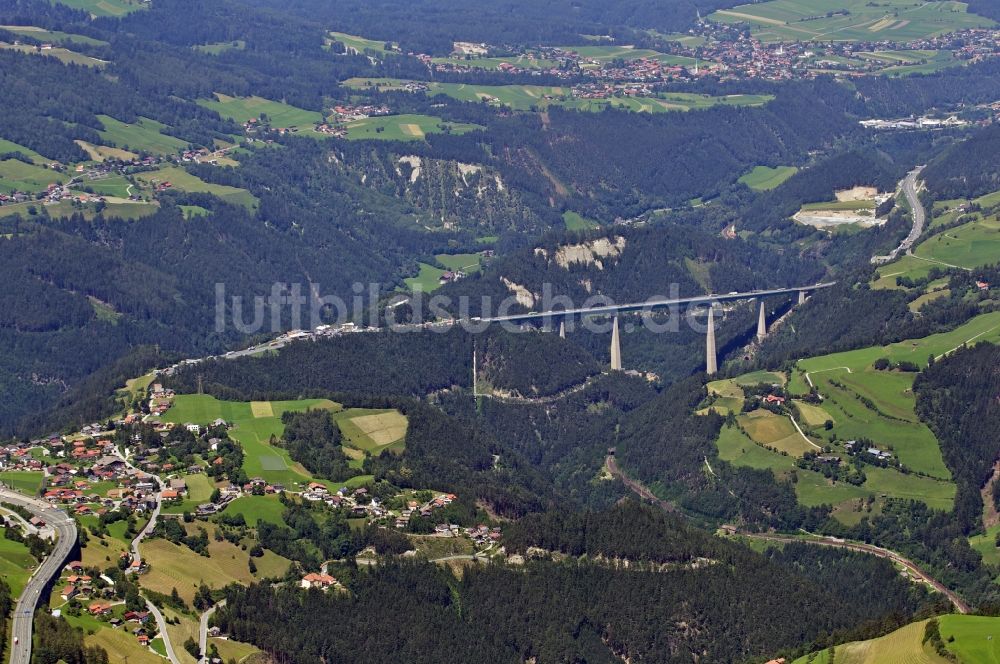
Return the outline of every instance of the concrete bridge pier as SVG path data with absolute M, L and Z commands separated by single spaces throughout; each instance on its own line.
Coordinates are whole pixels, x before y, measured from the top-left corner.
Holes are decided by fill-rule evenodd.
M 559 334 L 560 338 L 564 339 L 566 338 L 565 319 L 560 317 L 559 326 Z
M 756 336 L 758 341 L 762 341 L 766 336 L 767 332 L 766 315 L 764 302 L 761 298 L 759 309 L 758 324 Z
M 717 359 L 714 320 L 714 310 L 711 304 L 708 309 L 708 316 L 706 342 L 706 372 L 709 376 L 717 373 Z
M 798 299 L 797 304 L 800 305 L 804 304 L 806 300 L 807 296 L 806 291 L 801 289 L 798 293 Z
M 612 318 L 612 328 L 611 349 L 610 353 L 611 359 L 611 370 L 622 370 L 622 364 L 619 327 L 619 317 L 615 314 Z

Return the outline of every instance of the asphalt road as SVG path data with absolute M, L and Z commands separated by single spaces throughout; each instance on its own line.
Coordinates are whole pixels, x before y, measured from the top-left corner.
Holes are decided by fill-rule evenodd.
M 162 638 L 169 661 L 173 664 L 181 664 L 176 655 L 171 642 L 167 633 L 166 622 L 164 617 L 160 610 L 148 599 L 144 598 L 146 602 L 147 609 L 152 613 L 156 621 L 160 637 Z
M 52 578 L 58 576 L 77 540 L 77 531 L 75 523 L 67 514 L 39 499 L 31 498 L 4 488 L 0 488 L 0 500 L 24 507 L 55 529 L 57 537 L 54 549 L 33 574 L 17 602 L 12 622 L 11 634 L 12 638 L 10 664 L 29 664 L 31 659 L 33 614 L 42 596 L 43 590 Z
M 926 222 L 926 212 L 919 199 L 917 192 L 917 179 L 924 167 L 920 166 L 911 171 L 902 182 L 902 191 L 907 200 L 911 210 L 913 224 L 908 235 L 897 248 L 885 256 L 875 256 L 870 260 L 874 264 L 880 264 L 893 261 L 902 254 L 911 254 L 913 246 L 922 233 Z
M 222 600 L 211 607 L 202 614 L 200 618 L 199 633 L 199 649 L 202 654 L 201 662 L 207 662 L 207 649 L 208 627 L 209 619 L 215 612 L 218 607 L 225 605 L 225 600 Z

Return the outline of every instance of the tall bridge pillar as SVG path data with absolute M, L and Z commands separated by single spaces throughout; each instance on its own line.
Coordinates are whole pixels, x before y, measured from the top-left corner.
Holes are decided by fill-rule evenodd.
M 706 341 L 706 373 L 713 376 L 717 371 L 717 361 L 713 306 L 710 305 L 708 311 L 708 317 Z
M 565 339 L 566 337 L 565 322 L 565 318 L 560 318 L 559 327 L 559 334 L 560 338 Z
M 804 304 L 806 300 L 806 291 L 804 290 L 800 290 L 798 294 L 798 300 L 797 304 L 800 305 Z
M 613 322 L 611 344 L 611 370 L 622 370 L 622 364 L 619 329 L 619 317 L 615 314 L 612 320 Z
M 765 306 L 762 298 L 760 301 L 758 324 L 756 336 L 758 341 L 762 341 L 766 337 L 767 331 Z

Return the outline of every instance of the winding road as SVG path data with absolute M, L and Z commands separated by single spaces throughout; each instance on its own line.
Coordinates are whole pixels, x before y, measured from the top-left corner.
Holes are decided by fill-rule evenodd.
M 51 506 L 43 500 L 26 496 L 0 487 L 0 500 L 25 508 L 54 528 L 56 535 L 55 547 L 35 571 L 18 599 L 13 616 L 11 631 L 12 638 L 10 664 L 29 664 L 31 660 L 32 632 L 34 612 L 43 596 L 43 591 L 52 579 L 58 576 L 77 541 L 77 531 L 75 521 L 64 512 Z
M 222 600 L 206 610 L 200 617 L 199 632 L 199 650 L 202 656 L 199 662 L 207 662 L 207 651 L 208 623 L 211 616 L 215 613 L 216 609 L 226 604 L 226 600 Z

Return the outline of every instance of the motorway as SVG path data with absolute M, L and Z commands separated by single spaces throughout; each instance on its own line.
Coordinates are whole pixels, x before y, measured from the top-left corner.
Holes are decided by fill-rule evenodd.
M 60 574 L 61 570 L 77 541 L 77 529 L 74 521 L 64 512 L 39 499 L 28 497 L 4 488 L 0 488 L 0 501 L 22 506 L 54 528 L 57 536 L 55 546 L 52 551 L 33 574 L 17 602 L 12 622 L 12 639 L 10 664 L 29 664 L 31 659 L 32 631 L 34 612 L 48 583 Z
M 871 263 L 878 265 L 893 261 L 902 254 L 911 254 L 913 245 L 922 234 L 926 220 L 926 212 L 919 199 L 917 191 L 917 178 L 922 171 L 924 167 L 920 166 L 911 171 L 902 182 L 902 190 L 911 209 L 913 225 L 908 235 L 897 248 L 885 256 L 872 256 Z

